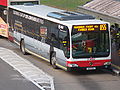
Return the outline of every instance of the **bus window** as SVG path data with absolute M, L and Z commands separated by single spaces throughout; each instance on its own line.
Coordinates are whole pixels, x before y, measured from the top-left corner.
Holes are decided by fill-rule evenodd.
M 51 34 L 51 45 L 54 47 L 59 48 L 59 42 L 57 36 L 55 34 Z
M 40 3 L 37 1 L 26 1 L 28 2 L 22 1 L 24 2 L 11 2 L 10 5 L 23 5 L 29 3 L 36 5 Z
M 60 49 L 62 49 L 63 50 L 66 57 L 69 58 L 70 56 L 70 45 L 69 32 L 66 32 L 69 30 L 61 30 L 59 31 L 59 35 Z

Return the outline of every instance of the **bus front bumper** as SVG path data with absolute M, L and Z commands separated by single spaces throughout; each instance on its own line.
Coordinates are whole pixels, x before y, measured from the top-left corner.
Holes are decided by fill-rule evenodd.
M 93 60 L 89 61 L 67 61 L 67 68 L 77 69 L 88 70 L 93 70 L 105 68 L 109 68 L 111 65 L 111 60 Z

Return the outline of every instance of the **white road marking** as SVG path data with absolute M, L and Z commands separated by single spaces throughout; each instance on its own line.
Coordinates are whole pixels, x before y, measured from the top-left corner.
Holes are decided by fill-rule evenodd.
M 32 64 L 32 63 L 25 59 L 17 55 L 17 54 L 10 50 L 5 48 L 0 47 L 0 58 L 11 66 L 25 77 L 25 78 L 29 80 L 42 90 L 55 90 L 54 85 L 54 81 L 53 77 L 47 74 L 41 70 L 37 67 Z

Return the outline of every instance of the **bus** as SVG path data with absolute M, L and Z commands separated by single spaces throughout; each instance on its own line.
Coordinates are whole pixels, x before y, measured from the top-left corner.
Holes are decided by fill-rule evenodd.
M 98 69 L 109 68 L 111 64 L 111 49 L 110 28 L 110 23 L 99 20 L 96 20 L 93 16 L 79 13 L 70 11 L 63 10 L 43 5 L 35 5 L 31 6 L 23 5 L 15 5 L 13 6 L 9 6 L 9 20 L 9 24 L 12 29 L 13 29 L 14 33 L 14 42 L 18 44 L 23 54 L 27 54 L 28 53 L 32 54 L 49 62 L 53 68 L 61 68 L 67 71 L 76 70 L 78 69 L 83 70 L 93 70 Z
M 8 33 L 8 27 L 9 29 L 8 22 L 8 14 L 7 13 L 9 4 L 10 5 L 17 5 L 30 4 L 28 5 L 33 4 L 40 4 L 40 0 L 0 0 L 0 36 L 7 37 L 9 40 L 13 40 L 13 38 L 11 38 L 12 34 L 10 33 Z

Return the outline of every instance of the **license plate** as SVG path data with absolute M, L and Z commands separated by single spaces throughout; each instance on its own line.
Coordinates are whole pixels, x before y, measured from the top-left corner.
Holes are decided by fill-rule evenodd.
M 97 68 L 95 67 L 90 67 L 86 68 L 86 70 L 95 70 Z

